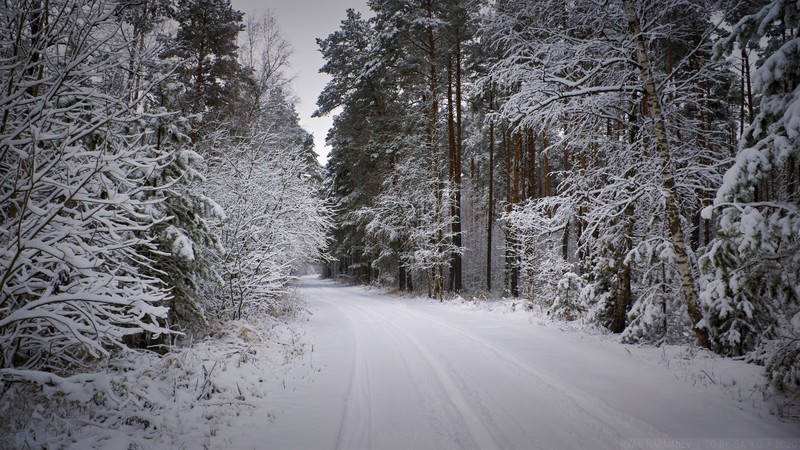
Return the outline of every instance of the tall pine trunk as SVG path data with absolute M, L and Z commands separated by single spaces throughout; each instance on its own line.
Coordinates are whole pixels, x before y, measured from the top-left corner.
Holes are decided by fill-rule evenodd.
M 453 243 L 457 251 L 453 256 L 453 263 L 451 269 L 453 273 L 454 283 L 453 289 L 459 292 L 462 288 L 462 256 L 460 252 L 462 245 L 462 231 L 461 208 L 462 186 L 462 174 L 463 138 L 462 115 L 461 64 L 461 51 L 460 42 L 456 42 L 456 64 L 455 81 L 456 97 L 455 101 L 456 109 L 456 134 L 455 157 L 454 183 L 455 197 L 454 215 L 452 228 L 453 236 Z
M 486 273 L 486 280 L 487 292 L 490 292 L 492 288 L 492 259 L 494 212 L 494 121 L 489 124 L 489 145 L 488 192 L 487 234 Z
M 451 231 L 453 235 L 453 245 L 460 248 L 460 199 L 459 190 L 461 169 L 458 155 L 459 151 L 456 133 L 456 117 L 453 93 L 454 74 L 452 55 L 448 57 L 447 95 L 449 164 L 449 180 L 452 191 L 450 197 Z M 448 284 L 448 291 L 460 290 L 461 266 L 461 255 L 455 250 L 451 256 Z
M 432 25 L 428 26 L 426 32 L 427 38 L 429 65 L 429 84 L 431 99 L 431 104 L 429 130 L 429 156 L 431 163 L 431 176 L 439 178 L 438 171 L 438 108 L 436 52 L 436 41 Z M 443 199 L 441 182 L 433 183 L 435 191 L 434 193 L 436 200 L 434 216 L 436 228 L 434 265 L 432 269 L 432 285 L 430 289 L 430 297 L 443 301 L 443 266 L 439 256 L 442 249 L 443 236 L 441 210 Z M 426 5 L 428 19 L 433 20 L 433 0 L 427 0 Z

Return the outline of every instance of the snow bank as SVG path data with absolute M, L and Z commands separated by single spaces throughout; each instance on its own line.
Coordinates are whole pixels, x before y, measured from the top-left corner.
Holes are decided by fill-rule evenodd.
M 645 344 L 635 345 L 623 343 L 623 335 L 610 333 L 606 328 L 582 320 L 566 321 L 550 315 L 548 309 L 537 303 L 530 304 L 520 299 L 475 297 L 467 299 L 458 296 L 449 300 L 449 306 L 463 310 L 509 316 L 509 320 L 516 322 L 525 321 L 534 325 L 557 329 L 581 340 L 619 353 L 624 352 L 631 358 L 645 365 L 669 372 L 673 377 L 686 383 L 716 391 L 723 397 L 732 399 L 741 404 L 741 409 L 751 411 L 758 415 L 775 415 L 784 420 L 796 422 L 800 429 L 800 417 L 792 415 L 797 408 L 798 398 L 791 399 L 770 389 L 762 366 L 749 362 L 744 358 L 731 358 L 719 355 L 691 344 L 654 346 Z M 426 298 L 418 298 L 414 301 L 433 302 Z
M 297 320 L 285 322 L 263 317 L 258 323 L 238 321 L 227 324 L 219 334 L 165 355 L 136 352 L 111 360 L 101 372 L 62 377 L 40 372 L 6 370 L 1 372 L 0 397 L 0 448 L 74 448 L 78 449 L 207 448 L 220 428 L 232 426 L 238 416 L 255 408 L 254 403 L 285 383 L 282 373 L 290 362 L 306 354 L 306 342 L 297 326 Z

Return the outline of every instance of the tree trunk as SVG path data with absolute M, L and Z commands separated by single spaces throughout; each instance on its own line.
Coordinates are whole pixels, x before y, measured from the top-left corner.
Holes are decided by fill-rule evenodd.
M 522 144 L 521 131 L 517 131 L 514 141 L 513 162 L 513 174 L 512 203 L 518 206 L 521 202 L 520 193 L 522 173 Z M 515 252 L 513 259 L 510 283 L 511 294 L 514 298 L 519 296 L 519 285 L 520 269 L 519 264 L 521 256 Z M 519 243 L 516 238 L 512 238 L 515 245 Z
M 636 59 L 639 66 L 648 106 L 648 115 L 653 120 L 655 128 L 656 152 L 662 167 L 662 184 L 665 200 L 665 214 L 668 230 L 675 255 L 675 262 L 681 277 L 681 286 L 685 299 L 690 319 L 699 345 L 705 348 L 711 348 L 709 333 L 707 327 L 698 327 L 703 317 L 700 309 L 697 289 L 686 248 L 686 243 L 680 220 L 680 214 L 673 171 L 671 166 L 669 145 L 666 128 L 662 111 L 652 74 L 652 67 L 646 49 L 633 0 L 623 0 L 623 4 L 626 14 L 630 31 L 636 46 Z
M 448 115 L 447 120 L 448 132 L 449 166 L 449 181 L 452 189 L 455 190 L 455 172 L 459 170 L 456 166 L 456 145 L 455 118 L 453 94 L 453 71 L 452 56 L 449 56 L 447 70 L 447 109 Z M 457 259 L 459 255 L 454 252 L 451 256 L 450 269 L 448 275 L 448 283 L 447 288 L 449 292 L 455 289 L 455 280 Z M 450 205 L 450 214 L 453 219 L 451 226 L 451 231 L 454 235 L 456 231 L 456 206 L 454 194 L 449 200 Z
M 624 235 L 618 248 L 616 258 L 621 266 L 616 293 L 614 308 L 612 316 L 612 321 L 609 327 L 610 331 L 616 333 L 620 333 L 624 331 L 627 325 L 627 314 L 632 301 L 631 276 L 631 269 L 630 264 L 622 263 L 632 248 L 632 235 L 634 226 L 634 209 L 633 204 L 628 204 L 624 212 L 622 220 L 624 220 Z
M 456 45 L 456 66 L 454 71 L 452 57 L 448 58 L 448 87 L 447 91 L 448 107 L 448 135 L 450 162 L 450 180 L 452 191 L 450 202 L 450 211 L 452 218 L 451 230 L 454 247 L 458 248 L 462 247 L 461 228 L 461 176 L 462 164 L 461 160 L 462 154 L 461 141 L 462 137 L 461 116 L 460 57 L 460 47 Z M 454 291 L 462 290 L 462 255 L 456 251 L 451 254 L 451 262 L 448 280 L 448 290 Z M 453 98 L 453 86 L 455 82 L 455 102 Z
M 512 203 L 518 206 L 521 202 L 520 192 L 522 173 L 522 151 L 521 132 L 517 131 L 514 138 L 513 169 Z
M 512 209 L 513 163 L 513 152 L 511 146 L 511 133 L 507 126 L 504 124 L 502 140 L 504 161 L 505 177 L 505 209 L 506 213 L 510 213 Z M 507 287 L 512 294 L 515 287 L 515 281 L 513 281 L 514 263 L 511 249 L 514 245 L 513 236 L 506 231 L 505 267 L 504 274 L 504 288 Z
M 586 220 L 585 215 L 587 208 L 588 199 L 585 193 L 581 196 L 576 219 L 576 234 L 575 238 L 577 243 L 577 258 L 580 263 L 578 266 L 582 272 L 586 266 L 587 256 L 581 242 L 586 225 Z M 581 152 L 580 157 L 580 170 L 581 178 L 585 177 L 587 166 L 587 160 L 586 155 L 587 151 L 584 147 Z M 592 148 L 590 144 L 590 149 Z
M 749 57 L 748 53 L 743 49 L 745 75 L 747 95 L 748 111 L 748 122 L 752 124 L 754 113 L 751 79 L 750 66 Z
M 194 88 L 193 99 L 192 114 L 198 114 L 200 110 L 200 105 L 202 94 L 203 70 L 203 58 L 201 57 L 198 62 L 196 73 L 196 79 Z M 191 142 L 194 146 L 197 142 L 197 125 L 193 121 L 190 136 Z
M 45 31 L 48 26 L 49 12 L 49 0 L 45 0 L 38 9 L 34 7 L 30 26 L 32 41 L 31 45 L 30 70 L 31 75 L 36 74 L 37 81 L 41 82 L 44 76 L 45 65 L 42 60 L 42 54 L 50 44 L 43 40 L 47 37 Z M 39 95 L 39 82 L 30 88 L 32 98 Z
M 551 181 L 549 163 L 549 159 L 547 153 L 543 153 L 543 158 L 544 183 L 543 197 L 546 198 L 551 196 Z
M 510 132 L 505 124 L 502 131 L 502 141 L 504 162 L 505 178 L 505 198 L 506 202 L 505 207 L 506 212 L 511 212 L 512 200 L 512 161 L 513 155 L 510 149 Z
M 438 106 L 436 52 L 434 31 L 432 26 L 428 26 L 426 32 L 427 36 L 429 72 L 429 85 L 431 97 L 431 104 L 429 130 L 429 156 L 431 163 L 431 175 L 438 178 L 438 144 L 438 132 Z M 432 270 L 432 284 L 430 296 L 443 301 L 443 282 L 442 263 L 439 259 L 443 237 L 441 222 L 442 190 L 438 183 L 434 183 L 436 200 L 435 223 L 436 227 L 435 246 L 435 252 L 436 256 Z M 433 0 L 427 0 L 426 5 L 428 19 L 433 20 Z
M 534 198 L 536 195 L 536 154 L 535 135 L 533 130 L 529 130 L 527 135 L 528 171 L 528 181 L 527 198 Z
M 501 131 L 501 141 L 503 156 L 504 183 L 505 197 L 504 209 L 507 214 L 511 211 L 511 155 L 509 150 L 507 125 L 503 124 Z M 510 283 L 511 263 L 511 258 L 509 248 L 511 248 L 511 237 L 508 232 L 507 228 L 504 227 L 505 244 L 504 267 L 504 277 L 503 290 L 507 289 Z
M 544 183 L 544 197 L 546 198 L 552 196 L 551 187 L 551 175 L 550 170 L 549 159 L 548 154 L 546 148 L 543 152 L 543 161 Z
M 745 83 L 746 85 L 745 76 L 746 71 L 745 66 L 747 64 L 746 57 L 746 52 L 744 48 L 742 48 L 741 53 L 741 66 L 740 95 L 739 134 L 739 138 L 743 137 L 744 132 L 745 122 L 745 103 L 746 99 L 745 94 Z
M 489 126 L 489 163 L 488 174 L 489 178 L 488 185 L 487 239 L 486 272 L 486 280 L 487 292 L 490 292 L 492 288 L 492 249 L 493 245 L 492 241 L 493 235 L 494 209 L 494 203 L 493 199 L 494 195 L 493 188 L 494 190 L 494 124 L 492 121 Z
M 456 134 L 454 184 L 453 188 L 455 191 L 455 211 L 452 230 L 453 234 L 453 245 L 459 250 L 462 246 L 461 213 L 462 175 L 463 138 L 462 115 L 461 62 L 461 52 L 460 43 L 456 42 L 456 77 L 455 81 L 456 93 Z M 453 253 L 453 262 L 451 270 L 454 274 L 454 290 L 459 291 L 462 289 L 462 255 L 459 253 Z
M 568 261 L 569 257 L 569 249 L 570 227 L 571 218 L 568 218 L 565 223 L 564 228 L 564 232 L 562 238 L 562 256 L 565 261 Z M 564 148 L 563 159 L 563 163 L 564 177 L 566 177 L 569 170 L 569 152 L 568 147 L 565 143 Z

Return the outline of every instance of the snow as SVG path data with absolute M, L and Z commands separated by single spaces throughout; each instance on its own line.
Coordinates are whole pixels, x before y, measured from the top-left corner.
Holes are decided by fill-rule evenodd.
M 191 239 L 187 236 L 179 229 L 171 224 L 164 232 L 167 238 L 172 240 L 171 250 L 173 254 L 187 261 L 195 261 L 195 255 Z
M 191 240 L 185 235 L 177 236 L 172 245 L 172 253 L 178 255 L 182 258 L 189 261 L 193 261 L 195 258 L 195 256 Z
M 7 369 L 0 371 L 0 389 L 20 386 L 7 380 L 24 379 L 37 383 L 41 390 L 24 390 L 14 397 L 12 389 L 0 399 L 0 448 L 20 448 L 131 449 L 211 448 L 210 439 L 219 429 L 235 427 L 237 416 L 257 405 L 262 418 L 268 418 L 268 402 L 255 403 L 273 390 L 283 389 L 286 363 L 293 360 L 298 365 L 303 362 L 304 342 L 290 325 L 273 320 L 264 320 L 256 326 L 240 321 L 227 323 L 224 333 L 162 356 L 144 353 L 134 354 L 110 362 L 108 371 L 95 374 L 82 374 L 64 378 L 42 372 Z M 20 425 L 10 432 L 3 427 L 16 422 Z
M 363 287 L 347 287 L 305 276 L 297 284 L 298 291 L 306 300 L 309 314 L 286 324 L 269 319 L 257 323 L 235 322 L 226 325 L 226 333 L 162 358 L 146 355 L 130 361 L 117 375 L 86 375 L 63 379 L 49 375 L 40 381 L 47 391 L 54 384 L 67 386 L 71 398 L 79 398 L 81 388 L 105 392 L 104 406 L 118 404 L 116 412 L 103 411 L 103 427 L 84 426 L 75 409 L 50 423 L 42 418 L 47 406 L 32 414 L 28 430 L 10 438 L 18 444 L 35 435 L 40 447 L 112 448 L 368 449 L 649 448 L 799 448 L 800 428 L 797 422 L 783 422 L 769 413 L 771 402 L 763 397 L 761 368 L 685 346 L 639 347 L 619 344 L 619 336 L 589 333 L 578 324 L 551 321 L 542 310 L 526 311 L 510 301 L 469 301 L 462 299 L 441 303 L 426 299 L 392 296 Z M 0 403 L 0 426 L 10 410 L 7 396 Z
M 488 448 L 643 448 L 677 438 L 685 448 L 707 448 L 705 438 L 732 439 L 774 438 L 797 446 L 800 427 L 771 417 L 759 397 L 760 368 L 681 347 L 656 348 L 623 346 L 608 336 L 595 336 L 558 326 L 523 311 L 501 313 L 476 308 L 470 304 L 442 304 L 425 300 L 392 297 L 357 287 L 344 287 L 328 282 L 304 278 L 299 287 L 313 314 L 307 325 L 312 351 L 307 361 L 293 368 L 295 384 L 273 393 L 247 417 L 238 418 L 235 426 L 221 431 L 211 440 L 213 447 L 260 448 L 266 443 L 281 449 L 330 448 Z M 661 439 L 646 442 L 635 439 Z

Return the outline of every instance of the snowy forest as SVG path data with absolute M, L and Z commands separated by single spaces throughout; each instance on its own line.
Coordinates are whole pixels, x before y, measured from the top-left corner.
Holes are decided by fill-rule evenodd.
M 2 373 L 1 399 L 23 382 L 68 392 L 77 381 L 60 377 L 94 371 L 101 361 L 113 361 L 142 348 L 161 352 L 225 327 L 227 323 L 255 313 L 279 317 L 295 307 L 288 296 L 288 283 L 306 263 L 322 259 L 332 214 L 319 189 L 323 177 L 309 134 L 300 127 L 287 72 L 291 49 L 273 16 L 245 17 L 225 0 L 11 0 L 0 7 L 0 72 L 2 119 L 0 135 L 0 366 Z M 4 402 L 4 418 L 12 403 Z
M 332 79 L 319 98 L 319 114 L 337 113 L 328 138 L 331 148 L 326 187 L 335 203 L 335 239 L 328 274 L 393 284 L 402 290 L 418 290 L 440 300 L 448 292 L 473 292 L 522 298 L 527 306 L 543 305 L 553 317 L 590 322 L 621 335 L 624 342 L 657 344 L 689 341 L 724 355 L 749 358 L 766 365 L 772 382 L 779 389 L 797 390 L 800 379 L 800 75 L 800 5 L 793 1 L 585 0 L 425 1 L 373 0 L 369 19 L 351 10 L 338 31 L 318 41 Z
M 316 39 L 331 81 L 319 95 L 317 115 L 334 117 L 327 168 L 318 164 L 311 135 L 301 127 L 291 83 L 291 47 L 274 15 L 246 16 L 225 0 L 6 0 L 0 10 L 0 428 L 17 432 L 9 447 L 55 448 L 76 422 L 56 417 L 85 416 L 100 429 L 157 429 L 154 408 L 167 397 L 207 401 L 224 390 L 210 381 L 217 365 L 198 361 L 197 343 L 252 333 L 249 322 L 263 321 L 295 345 L 295 329 L 284 322 L 304 309 L 291 284 L 314 263 L 335 280 L 392 287 L 441 301 L 460 297 L 507 298 L 529 311 L 539 307 L 552 319 L 598 327 L 631 344 L 694 346 L 764 366 L 768 389 L 797 402 L 800 386 L 800 2 L 782 0 L 368 0 L 369 16 L 347 9 L 338 31 Z M 246 340 L 227 345 L 239 364 L 250 364 L 255 356 Z M 248 390 L 236 383 L 232 402 L 246 399 Z M 144 379 L 156 380 L 162 394 L 149 393 Z

